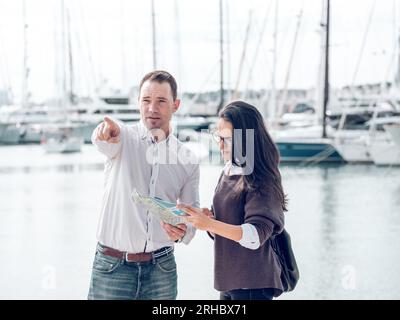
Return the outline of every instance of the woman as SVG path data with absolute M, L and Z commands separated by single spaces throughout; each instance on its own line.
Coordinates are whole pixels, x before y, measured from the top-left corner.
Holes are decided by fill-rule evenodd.
M 280 278 L 280 267 L 279 262 L 268 241 L 270 237 L 281 232 L 284 226 L 284 213 L 287 200 L 282 188 L 281 177 L 278 167 L 279 161 L 279 153 L 266 129 L 261 115 L 257 109 L 253 106 L 241 101 L 236 101 L 229 104 L 220 111 L 216 135 L 222 155 L 226 164 L 215 191 L 212 210 L 194 208 L 183 204 L 178 207 L 188 213 L 187 221 L 191 223 L 198 229 L 207 231 L 214 236 L 215 273 L 214 282 L 215 287 L 220 293 L 221 300 L 252 299 L 265 299 L 270 300 L 282 293 L 283 287 Z

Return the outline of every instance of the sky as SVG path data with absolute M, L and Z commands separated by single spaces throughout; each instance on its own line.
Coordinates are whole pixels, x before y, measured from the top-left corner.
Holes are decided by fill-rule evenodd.
M 29 70 L 28 87 L 33 101 L 40 101 L 55 95 L 60 90 L 66 63 L 68 56 L 61 43 L 62 35 L 62 12 L 69 17 L 69 27 L 73 66 L 74 90 L 81 95 L 93 95 L 99 87 L 101 92 L 117 89 L 124 93 L 131 87 L 137 85 L 144 74 L 153 69 L 152 50 L 151 0 L 25 0 L 27 31 L 26 44 Z M 321 21 L 323 0 L 223 0 L 224 16 L 224 63 L 226 87 L 242 89 L 271 89 L 273 69 L 275 64 L 276 86 L 281 89 L 288 77 L 288 88 L 312 88 L 318 84 L 321 49 Z M 335 87 L 351 84 L 391 81 L 395 75 L 397 64 L 400 0 L 331 0 L 331 84 Z M 219 0 L 154 0 L 155 8 L 157 68 L 170 71 L 177 79 L 180 92 L 215 90 L 219 89 Z M 0 89 L 10 87 L 16 100 L 20 97 L 24 75 L 23 68 L 24 39 L 23 34 L 23 0 L 0 0 Z M 273 63 L 275 12 L 277 19 L 276 47 L 277 61 Z M 288 67 L 298 24 L 298 35 L 291 65 L 290 72 Z M 247 46 L 244 46 L 247 28 L 248 30 Z

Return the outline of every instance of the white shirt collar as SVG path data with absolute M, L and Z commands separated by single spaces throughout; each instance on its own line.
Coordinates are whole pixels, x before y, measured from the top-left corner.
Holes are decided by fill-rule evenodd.
M 232 163 L 231 161 L 227 161 L 224 167 L 224 174 L 229 176 L 238 175 L 243 175 L 243 168 L 240 167 L 233 164 Z
M 154 138 L 150 130 L 147 128 L 142 119 L 139 122 L 138 126 L 141 138 L 143 139 L 147 139 L 146 138 L 151 142 L 155 142 L 154 139 Z M 173 128 L 170 123 L 169 128 L 169 133 L 167 137 L 158 143 L 168 142 L 171 136 L 173 136 Z

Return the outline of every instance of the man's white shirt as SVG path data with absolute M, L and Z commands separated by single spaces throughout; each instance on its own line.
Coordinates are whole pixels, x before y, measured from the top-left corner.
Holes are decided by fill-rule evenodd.
M 99 126 L 93 131 L 92 142 L 100 152 L 106 156 L 105 169 L 104 189 L 97 235 L 98 241 L 104 245 L 122 251 L 133 253 L 154 251 L 165 246 L 171 246 L 174 242 L 169 239 L 158 218 L 150 213 L 145 207 L 135 203 L 131 197 L 131 193 L 135 189 L 141 194 L 154 197 L 158 197 L 168 201 L 188 204 L 195 207 L 199 207 L 199 165 L 195 155 L 176 138 L 172 133 L 165 139 L 155 143 L 153 136 L 141 121 L 137 124 L 128 126 L 118 123 L 120 127 L 120 141 L 114 144 L 96 139 Z M 181 242 L 188 244 L 194 236 L 195 228 L 187 223 L 187 231 Z

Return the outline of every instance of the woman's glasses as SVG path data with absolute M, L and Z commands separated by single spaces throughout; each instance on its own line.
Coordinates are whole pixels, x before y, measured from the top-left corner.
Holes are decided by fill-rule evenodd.
M 232 137 L 224 137 L 219 135 L 217 131 L 213 131 L 215 132 L 212 132 L 213 139 L 218 143 L 220 143 L 221 141 L 225 144 L 223 145 L 231 145 L 232 143 Z

